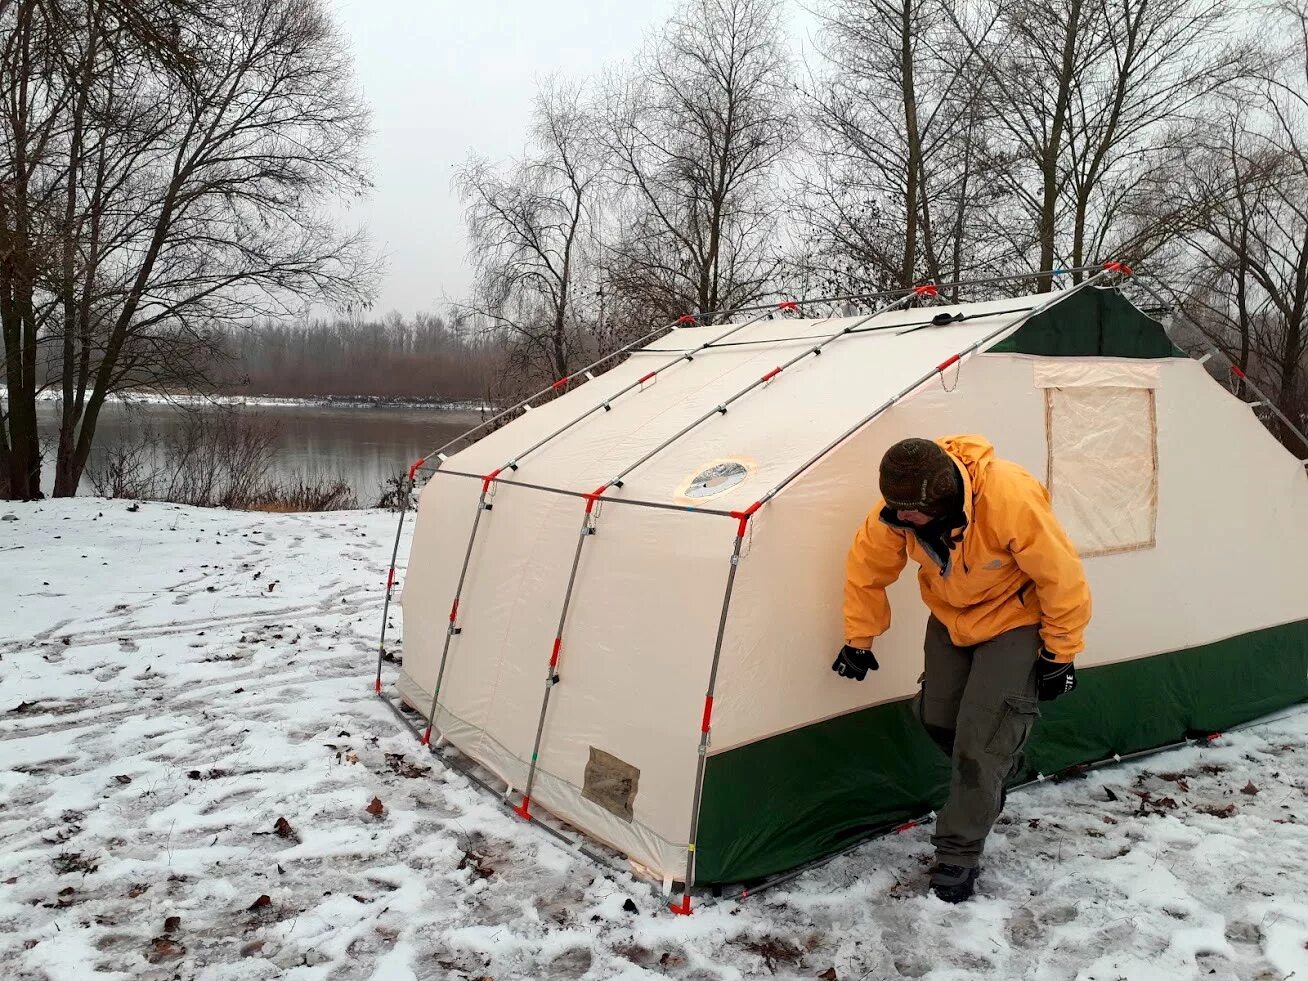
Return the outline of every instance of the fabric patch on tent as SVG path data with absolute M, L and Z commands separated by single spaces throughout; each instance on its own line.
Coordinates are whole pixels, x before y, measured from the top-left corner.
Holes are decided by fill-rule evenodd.
M 633 820 L 633 803 L 638 789 L 640 770 L 604 751 L 591 746 L 589 759 L 585 768 L 582 796 L 626 821 Z
M 1158 495 L 1158 471 L 1155 390 L 1142 388 L 1108 386 L 1046 389 L 1047 482 L 1056 512 L 1083 558 L 1155 547 Z

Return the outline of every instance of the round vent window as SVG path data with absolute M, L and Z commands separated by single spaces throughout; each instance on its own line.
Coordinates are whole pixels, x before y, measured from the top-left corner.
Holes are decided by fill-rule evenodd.
M 684 493 L 685 497 L 693 499 L 703 499 L 716 496 L 733 488 L 743 481 L 748 474 L 746 467 L 738 462 L 725 462 L 708 468 L 693 477 Z

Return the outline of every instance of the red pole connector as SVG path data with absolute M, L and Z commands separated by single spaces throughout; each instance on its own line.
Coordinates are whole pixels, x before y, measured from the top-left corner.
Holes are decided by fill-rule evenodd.
M 426 746 L 430 745 L 432 733 L 432 726 L 429 724 L 424 733 L 420 741 L 420 745 Z
M 692 913 L 691 904 L 691 899 L 689 893 L 684 894 L 680 903 L 670 904 L 669 908 L 672 913 L 679 915 L 689 915 Z
M 609 485 L 605 484 L 585 496 L 587 502 L 585 510 L 587 514 L 591 514 L 598 499 L 607 489 Z
M 781 311 L 798 312 L 799 308 L 798 302 L 791 300 L 778 303 L 778 310 Z
M 425 465 L 426 461 L 426 458 L 420 458 L 409 468 L 408 475 L 408 479 L 411 484 L 415 479 L 416 473 L 418 469 Z
M 739 521 L 738 533 L 737 537 L 743 538 L 746 532 L 748 523 L 753 514 L 757 512 L 762 505 L 763 501 L 756 501 L 743 511 L 737 511 L 729 512 L 729 515 Z
M 512 808 L 513 812 L 524 820 L 529 821 L 533 820 L 533 816 L 529 813 L 530 797 L 524 796 L 522 802 Z
M 913 288 L 914 295 L 920 297 L 926 296 L 933 297 L 938 296 L 938 289 L 936 285 L 932 284 L 920 284 Z
M 782 371 L 782 367 L 776 367 L 761 377 L 761 381 L 765 383 L 778 375 Z
M 482 492 L 483 494 L 488 492 L 491 484 L 502 473 L 502 468 L 498 468 L 490 473 L 483 476 L 483 483 Z
M 948 359 L 937 366 L 936 371 L 939 373 L 944 371 L 961 360 L 961 354 L 955 354 Z
M 553 643 L 552 651 L 549 663 L 550 668 L 553 669 L 557 667 L 560 655 L 561 647 L 561 637 L 556 637 Z
M 710 695 L 706 696 L 702 720 L 701 732 L 706 733 L 710 732 L 712 711 L 714 698 Z
M 459 607 L 459 599 L 456 598 L 453 602 L 449 616 L 449 621 L 452 625 L 456 621 Z
M 1129 277 L 1133 275 L 1133 271 L 1130 266 L 1120 261 L 1111 261 L 1104 263 L 1105 270 L 1114 271 L 1125 277 Z
M 680 317 L 676 322 L 677 326 L 689 324 L 692 325 L 697 325 L 697 320 L 694 315 L 686 314 Z
M 656 376 L 657 372 L 655 371 L 651 371 L 642 377 L 638 380 L 637 385 L 642 385 L 646 382 L 652 379 Z
M 902 834 L 919 826 L 919 822 L 915 820 L 911 820 L 895 827 L 894 832 L 896 834 Z
M 386 587 L 388 591 L 393 588 L 395 580 L 395 566 L 389 568 Z
M 375 681 L 374 689 L 376 694 L 379 695 L 382 693 L 382 684 L 379 676 Z
M 565 387 L 571 380 L 571 376 L 566 376 L 559 379 L 552 384 L 551 388 L 556 390 Z
M 1242 380 L 1247 380 L 1247 375 L 1237 364 L 1232 364 L 1231 369 L 1232 373 L 1238 378 Z

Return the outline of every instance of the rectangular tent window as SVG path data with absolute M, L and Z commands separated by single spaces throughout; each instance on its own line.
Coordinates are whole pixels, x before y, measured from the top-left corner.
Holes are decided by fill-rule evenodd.
M 1104 385 L 1078 386 L 1045 388 L 1048 451 L 1047 482 L 1056 512 L 1082 556 L 1103 555 L 1155 547 L 1158 494 L 1158 467 L 1155 389 L 1143 387 Z

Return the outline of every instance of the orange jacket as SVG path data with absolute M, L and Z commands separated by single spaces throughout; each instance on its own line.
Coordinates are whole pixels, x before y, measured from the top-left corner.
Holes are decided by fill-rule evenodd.
M 1084 649 L 1083 633 L 1091 614 L 1090 592 L 1077 550 L 1055 517 L 1049 493 L 1035 477 L 1015 463 L 997 458 L 992 445 L 980 435 L 957 435 L 936 440 L 958 464 L 964 480 L 964 507 L 968 522 L 944 572 L 912 532 L 885 523 L 880 517 L 885 501 L 878 502 L 856 534 L 847 558 L 844 600 L 845 637 L 850 646 L 867 647 L 892 624 L 885 589 L 898 578 L 910 555 L 920 566 L 918 579 L 924 601 L 958 646 L 971 648 L 1016 627 L 1039 624 L 1044 648 L 1054 660 L 1071 661 Z

